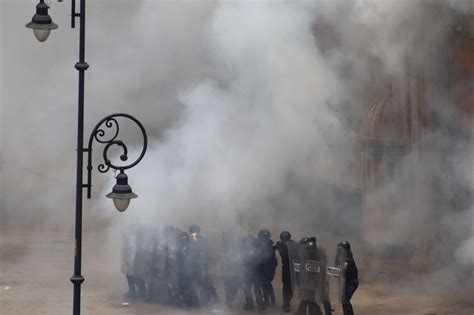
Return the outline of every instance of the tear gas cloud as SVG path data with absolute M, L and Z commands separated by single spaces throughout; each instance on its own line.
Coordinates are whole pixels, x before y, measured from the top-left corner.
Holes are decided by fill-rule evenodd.
M 451 24 L 450 16 L 443 16 L 420 40 L 418 30 L 429 1 L 324 0 L 314 1 L 112 1 L 102 0 L 88 4 L 87 62 L 92 66 L 86 73 L 86 130 L 91 130 L 95 122 L 110 112 L 121 111 L 134 115 L 143 122 L 150 135 L 150 147 L 144 160 L 129 173 L 130 184 L 139 196 L 123 216 L 184 228 L 195 221 L 212 230 L 237 225 L 247 230 L 270 226 L 277 230 L 301 225 L 307 230 L 318 229 L 352 238 L 360 231 L 361 218 L 350 213 L 351 203 L 344 204 L 337 192 L 317 193 L 326 186 L 348 187 L 350 191 L 361 191 L 360 146 L 357 140 L 361 118 L 371 100 L 385 96 L 388 83 L 402 82 L 406 69 L 406 54 L 422 49 L 420 64 L 430 52 L 429 48 L 444 44 L 444 26 Z M 2 103 L 1 112 L 2 147 L 3 222 L 53 223 L 72 222 L 73 212 L 76 75 L 72 67 L 76 60 L 77 30 L 68 29 L 68 4 L 53 3 L 50 13 L 60 26 L 43 45 L 36 43 L 29 31 L 7 31 L 6 27 L 31 18 L 33 5 L 30 1 L 2 1 Z M 473 263 L 472 149 L 467 140 L 444 132 L 445 125 L 456 124 L 454 114 L 445 109 L 453 106 L 446 98 L 434 103 L 433 110 L 446 124 L 425 129 L 425 139 L 430 152 L 417 170 L 423 183 L 410 199 L 390 205 L 390 221 L 397 226 L 386 237 L 401 244 L 418 237 L 436 237 L 430 244 L 432 258 L 447 255 L 444 260 L 468 265 Z M 94 174 L 96 184 L 93 203 L 86 202 L 86 220 L 115 223 L 119 221 L 109 201 L 102 197 L 113 184 L 113 177 Z M 392 196 L 411 179 L 409 168 L 401 170 L 398 181 L 376 191 L 372 198 L 384 199 L 389 189 Z M 439 197 L 448 199 L 460 193 L 453 188 L 467 191 L 466 200 L 454 209 L 436 199 L 428 187 L 438 180 Z M 447 9 L 465 13 L 473 11 L 472 1 L 452 1 Z M 441 229 L 419 224 L 429 218 L 433 211 L 441 213 Z M 436 72 L 440 66 L 430 64 L 430 71 Z M 410 211 L 416 205 L 417 213 Z

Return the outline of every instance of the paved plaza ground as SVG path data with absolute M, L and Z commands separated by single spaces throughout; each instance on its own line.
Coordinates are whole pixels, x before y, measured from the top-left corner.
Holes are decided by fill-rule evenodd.
M 51 229 L 46 233 L 32 229 L 7 227 L 0 230 L 0 315 L 71 314 L 72 296 L 72 285 L 69 281 L 73 269 L 72 256 L 72 234 L 62 232 Z M 83 275 L 87 279 L 82 286 L 82 314 L 212 314 L 254 314 L 242 311 L 221 311 L 219 307 L 213 310 L 187 311 L 159 306 L 138 301 L 127 301 L 121 297 L 126 290 L 124 277 L 120 274 L 117 247 L 108 246 L 108 238 L 101 233 L 89 233 L 84 239 Z M 378 289 L 377 285 L 362 283 L 353 300 L 356 314 L 371 315 L 378 314 L 382 315 L 401 314 L 474 315 L 474 304 L 440 296 L 429 296 L 422 294 L 390 294 Z M 282 293 L 278 275 L 274 283 L 279 297 Z M 285 314 L 279 310 L 267 310 L 263 314 Z M 336 303 L 334 315 L 343 314 Z M 222 288 L 218 284 L 218 290 L 222 293 Z M 293 307 L 298 303 L 294 300 Z

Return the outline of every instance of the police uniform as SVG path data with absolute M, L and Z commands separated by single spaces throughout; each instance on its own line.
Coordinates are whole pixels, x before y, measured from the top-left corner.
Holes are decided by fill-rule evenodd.
M 239 290 L 242 286 L 242 256 L 240 243 L 237 236 L 231 233 L 224 233 L 223 237 L 224 245 L 224 252 L 221 272 L 224 283 L 225 297 L 225 302 L 228 307 L 232 308 L 234 302 L 237 296 Z
M 243 271 L 242 278 L 242 288 L 245 298 L 245 302 L 244 309 L 249 310 L 254 308 L 254 305 L 252 292 L 252 288 L 256 289 L 255 288 L 255 285 L 257 277 L 257 270 L 258 258 L 257 254 L 256 241 L 255 237 L 249 235 L 242 240 L 242 267 Z M 257 306 L 263 306 L 262 296 L 255 289 L 256 297 Z
M 274 278 L 277 265 L 277 259 L 275 253 L 273 242 L 270 238 L 272 236 L 268 230 L 261 230 L 258 235 L 257 246 L 259 258 L 259 263 L 257 267 L 257 273 L 259 289 L 261 290 L 261 294 L 263 298 L 263 307 L 275 307 L 276 305 L 274 290 L 272 283 Z
M 181 265 L 182 270 L 183 298 L 184 304 L 189 307 L 201 307 L 201 300 L 200 295 L 203 278 L 204 264 L 204 239 L 199 235 L 199 231 L 194 233 L 193 226 L 190 227 L 190 237 L 188 242 L 183 248 L 181 255 L 182 262 Z
M 336 265 L 340 265 L 344 271 L 345 277 L 345 284 L 343 290 L 342 306 L 344 315 L 354 315 L 353 309 L 350 301 L 354 293 L 359 285 L 358 272 L 356 264 L 348 241 L 342 241 L 338 244 L 336 260 Z
M 281 241 L 277 242 L 275 248 L 279 253 L 282 263 L 283 300 L 283 304 L 282 308 L 287 312 L 290 312 L 291 308 L 290 306 L 290 302 L 293 296 L 292 270 L 294 267 L 294 262 L 298 262 L 298 245 L 295 241 L 291 240 L 291 233 L 285 231 L 280 234 Z

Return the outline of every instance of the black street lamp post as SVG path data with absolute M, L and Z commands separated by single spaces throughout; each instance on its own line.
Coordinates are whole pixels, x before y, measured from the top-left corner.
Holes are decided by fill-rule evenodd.
M 139 163 L 145 154 L 147 146 L 147 136 L 143 125 L 131 115 L 120 113 L 109 115 L 100 120 L 91 133 L 87 148 L 84 148 L 84 82 L 85 72 L 89 66 L 85 61 L 85 24 L 86 0 L 80 0 L 80 12 L 76 13 L 76 7 L 75 0 L 71 0 L 71 27 L 75 28 L 75 18 L 80 17 L 79 48 L 79 60 L 75 66 L 79 73 L 78 100 L 78 122 L 77 145 L 76 191 L 75 228 L 74 255 L 74 273 L 70 280 L 74 284 L 73 305 L 73 315 L 80 315 L 80 287 L 84 280 L 81 271 L 82 229 L 82 209 L 83 189 L 87 188 L 87 198 L 91 199 L 92 177 L 92 145 L 95 140 L 104 145 L 103 154 L 103 163 L 98 166 L 99 172 L 105 173 L 111 168 L 119 172 L 116 178 L 116 184 L 111 192 L 106 197 L 112 198 L 115 206 L 120 212 L 125 211 L 132 199 L 137 197 L 128 184 L 128 178 L 124 171 L 133 167 Z M 132 121 L 140 128 L 143 139 L 142 151 L 136 160 L 126 165 L 115 165 L 108 156 L 109 150 L 113 145 L 122 149 L 121 162 L 128 161 L 128 149 L 124 142 L 118 139 L 119 131 L 119 119 L 127 119 Z M 48 13 L 49 6 L 43 0 L 39 0 L 36 9 L 36 13 L 26 27 L 32 28 L 35 36 L 41 43 L 49 37 L 50 31 L 59 27 L 52 20 Z M 87 184 L 83 180 L 83 161 L 84 153 L 88 153 L 87 172 Z M 107 137 L 107 131 L 112 131 L 112 136 Z

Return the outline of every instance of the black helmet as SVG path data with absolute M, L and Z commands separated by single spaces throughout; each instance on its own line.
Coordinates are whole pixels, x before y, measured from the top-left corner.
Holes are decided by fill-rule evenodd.
M 281 241 L 287 241 L 291 239 L 291 235 L 288 231 L 284 231 L 280 233 L 280 237 Z
M 301 239 L 299 243 L 302 244 L 307 244 L 309 242 L 309 238 L 307 237 L 305 237 Z
M 190 226 L 189 231 L 190 234 L 200 233 L 200 227 L 196 224 L 194 224 Z
M 342 242 L 341 240 L 338 244 L 338 247 L 342 248 L 348 251 L 351 250 L 350 243 L 348 241 L 344 240 Z
M 258 238 L 261 239 L 270 239 L 271 235 L 270 231 L 266 230 L 268 229 L 263 229 L 258 232 Z
M 314 244 L 316 244 L 316 237 L 314 236 L 312 237 L 311 237 L 307 240 L 310 242 Z
M 314 251 L 316 247 L 316 244 L 313 242 L 310 241 L 308 242 L 307 243 L 303 245 L 305 250 Z

